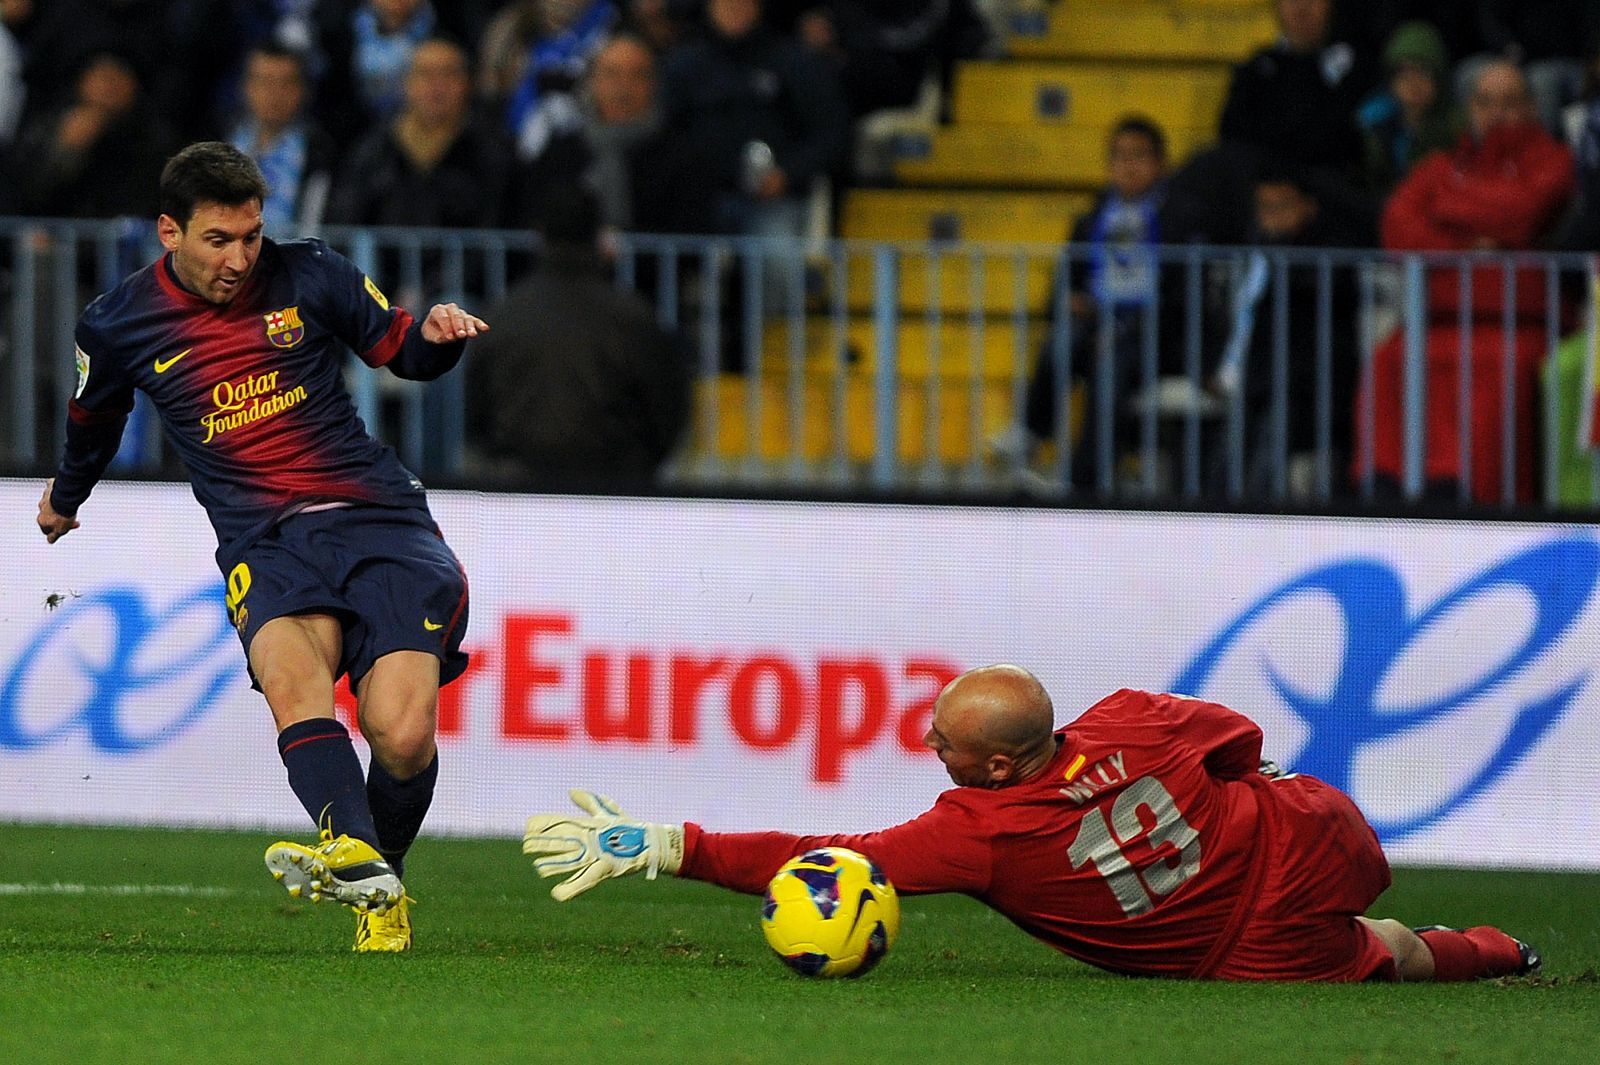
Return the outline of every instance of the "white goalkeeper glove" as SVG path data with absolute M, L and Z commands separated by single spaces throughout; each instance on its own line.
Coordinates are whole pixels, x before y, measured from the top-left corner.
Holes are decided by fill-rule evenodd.
M 565 902 L 607 879 L 645 871 L 648 879 L 655 879 L 659 872 L 677 874 L 683 861 L 684 833 L 682 824 L 660 824 L 630 819 L 611 798 L 579 789 L 568 791 L 573 802 L 590 816 L 567 814 L 536 814 L 529 817 L 522 847 L 523 853 L 534 857 L 534 869 L 541 877 L 568 876 L 550 890 L 554 900 Z

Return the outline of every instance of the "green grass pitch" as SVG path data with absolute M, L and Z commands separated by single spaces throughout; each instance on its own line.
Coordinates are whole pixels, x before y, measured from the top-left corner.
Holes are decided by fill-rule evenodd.
M 810 982 L 786 972 L 769 954 L 757 927 L 758 900 L 692 882 L 620 880 L 564 906 L 552 902 L 511 841 L 422 840 L 413 853 L 408 884 L 416 898 L 417 949 L 407 957 L 352 955 L 353 917 L 337 907 L 293 902 L 267 877 L 259 857 L 272 835 L 0 826 L 0 1063 L 346 1063 L 637 1062 L 818 1063 L 941 1062 L 1206 1063 L 1583 1063 L 1600 1059 L 1600 876 L 1403 870 L 1375 912 L 1415 923 L 1497 923 L 1536 942 L 1546 953 L 1545 980 L 1464 985 L 1349 986 L 1196 984 L 1112 977 L 1060 957 L 969 899 L 946 897 L 905 900 L 900 940 L 880 968 L 862 981 Z M 187 885 L 207 890 L 191 895 L 118 894 L 48 885 Z

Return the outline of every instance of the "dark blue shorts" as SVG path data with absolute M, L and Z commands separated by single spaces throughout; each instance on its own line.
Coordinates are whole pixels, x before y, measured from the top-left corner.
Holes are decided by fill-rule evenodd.
M 399 649 L 434 653 L 441 661 L 441 685 L 451 682 L 465 670 L 468 656 L 459 649 L 468 621 L 468 587 L 464 570 L 425 510 L 366 506 L 351 506 L 294 515 L 275 526 L 225 569 L 227 609 L 248 657 L 251 640 L 264 624 L 278 617 L 311 613 L 329 614 L 342 622 L 343 644 L 336 677 L 348 672 L 353 692 L 378 658 Z

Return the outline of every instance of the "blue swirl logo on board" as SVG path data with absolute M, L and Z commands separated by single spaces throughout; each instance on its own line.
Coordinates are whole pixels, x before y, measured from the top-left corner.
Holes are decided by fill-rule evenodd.
M 221 584 L 206 584 L 162 609 L 154 608 L 136 588 L 109 587 L 72 600 L 40 627 L 0 679 L 0 749 L 25 751 L 47 746 L 80 731 L 94 749 L 107 754 L 129 755 L 164 744 L 202 719 L 215 706 L 219 693 L 239 674 L 236 660 L 219 665 L 215 652 L 233 637 L 223 605 Z M 48 726 L 32 721 L 27 706 L 58 706 L 69 704 Z
M 1342 615 L 1345 653 L 1331 690 L 1311 691 L 1295 685 L 1267 658 L 1260 663 L 1266 681 L 1284 704 L 1305 723 L 1310 737 L 1290 767 L 1351 792 L 1354 761 L 1364 749 L 1445 719 L 1515 678 L 1566 635 L 1589 602 L 1600 576 L 1600 548 L 1592 538 L 1573 536 L 1549 541 L 1497 562 L 1418 611 L 1408 600 L 1403 579 L 1390 565 L 1368 559 L 1348 559 L 1321 566 L 1276 587 L 1244 610 L 1200 651 L 1172 683 L 1171 690 L 1202 695 L 1222 659 L 1252 627 L 1269 620 L 1274 609 L 1309 595 L 1331 597 Z M 1524 592 L 1534 604 L 1532 623 L 1518 647 L 1438 697 L 1397 705 L 1379 703 L 1379 689 L 1397 660 L 1452 611 L 1488 594 L 1507 590 Z M 1465 805 L 1519 762 L 1568 710 L 1590 675 L 1582 672 L 1519 707 L 1498 748 L 1455 789 L 1416 814 L 1372 822 L 1382 840 L 1395 840 L 1420 830 Z

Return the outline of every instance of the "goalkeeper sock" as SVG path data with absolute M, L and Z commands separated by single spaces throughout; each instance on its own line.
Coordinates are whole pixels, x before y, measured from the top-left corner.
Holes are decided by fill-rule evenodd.
M 436 754 L 428 766 L 416 775 L 404 780 L 397 779 L 384 768 L 376 757 L 371 759 L 366 785 L 366 792 L 378 838 L 377 849 L 403 879 L 404 857 L 415 839 L 431 804 L 438 772 L 438 758 Z
M 278 747 L 287 771 L 290 786 L 320 829 L 362 840 L 377 848 L 378 839 L 362 778 L 362 769 L 345 726 L 332 718 L 315 718 L 293 723 L 281 731 L 278 737 Z
M 1434 979 L 1439 982 L 1455 982 L 1508 975 L 1516 972 L 1522 966 L 1522 957 L 1515 940 L 1492 926 L 1477 926 L 1460 931 L 1444 930 L 1420 932 L 1420 937 L 1433 953 L 1435 972 Z

